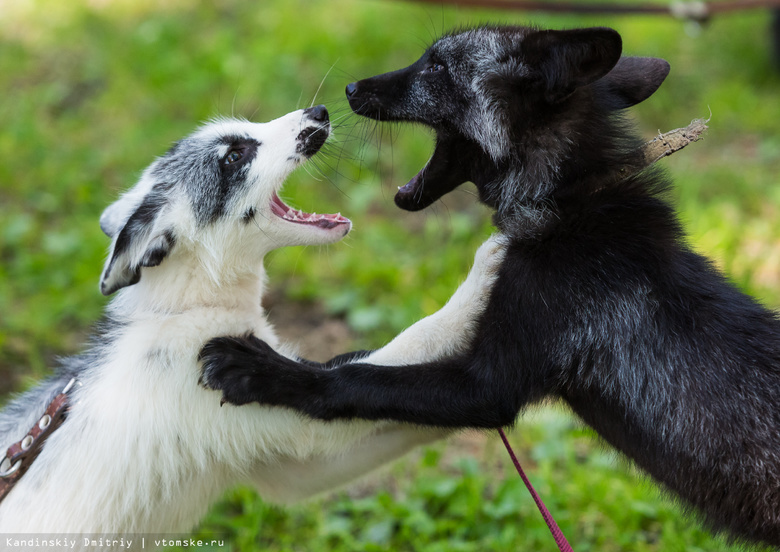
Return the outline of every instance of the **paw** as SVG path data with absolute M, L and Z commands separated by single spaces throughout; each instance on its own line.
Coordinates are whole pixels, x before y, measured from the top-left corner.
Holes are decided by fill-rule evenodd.
M 253 390 L 256 386 L 257 379 L 262 376 L 258 369 L 258 363 L 263 355 L 271 348 L 265 343 L 252 336 L 243 337 L 222 337 L 213 339 L 206 344 L 199 354 L 199 361 L 203 364 L 199 384 L 208 389 L 222 391 L 222 403 L 227 402 L 236 405 L 242 405 L 258 400 Z
M 454 335 L 471 332 L 471 324 L 484 310 L 490 297 L 492 288 L 497 278 L 506 253 L 506 241 L 503 235 L 497 233 L 490 237 L 477 251 L 474 264 L 466 279 L 447 303 L 436 315 L 438 324 L 453 328 Z
M 474 304 L 479 308 L 486 299 L 498 275 L 506 253 L 506 241 L 502 234 L 496 233 L 480 246 L 475 255 L 474 265 L 468 275 L 466 280 L 456 293 L 461 305 Z
M 475 255 L 474 264 L 469 276 L 475 275 L 488 278 L 497 276 L 500 267 L 505 257 L 506 251 L 506 239 L 501 233 L 495 233 L 479 247 Z

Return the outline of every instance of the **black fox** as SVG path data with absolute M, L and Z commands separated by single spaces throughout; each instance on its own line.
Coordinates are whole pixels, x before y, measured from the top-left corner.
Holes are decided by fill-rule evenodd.
M 288 406 L 325 421 L 340 418 L 388 419 L 435 426 L 493 428 L 512 424 L 520 411 L 546 397 L 559 397 L 611 444 L 704 515 L 712 529 L 725 529 L 740 539 L 780 545 L 780 321 L 776 315 L 736 289 L 712 264 L 689 248 L 672 206 L 664 196 L 669 184 L 658 168 L 641 169 L 640 142 L 619 113 L 649 97 L 666 78 L 670 66 L 661 59 L 623 57 L 620 34 L 608 28 L 556 31 L 519 27 L 479 27 L 442 36 L 410 67 L 354 83 L 345 89 L 354 112 L 380 121 L 411 121 L 432 127 L 437 136 L 434 154 L 420 173 L 398 191 L 395 203 L 407 210 L 422 209 L 467 180 L 476 184 L 480 200 L 495 210 L 494 221 L 505 241 L 506 253 L 467 352 L 420 365 L 379 367 L 359 362 L 360 353 L 323 365 L 283 358 L 253 336 L 215 340 L 202 352 L 210 385 L 220 388 L 229 402 Z

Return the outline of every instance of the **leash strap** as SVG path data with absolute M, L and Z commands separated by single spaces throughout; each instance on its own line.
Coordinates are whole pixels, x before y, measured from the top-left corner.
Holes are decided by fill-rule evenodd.
M 8 448 L 5 456 L 0 463 L 0 503 L 21 478 L 41 451 L 45 440 L 63 423 L 68 407 L 68 393 L 76 381 L 74 377 L 66 386 L 48 405 L 43 415 L 28 432 L 25 437 Z
M 534 500 L 548 527 L 558 547 L 561 552 L 573 552 L 571 547 L 558 526 L 547 508 L 527 477 L 518 460 L 503 430 L 499 427 L 498 431 L 505 446 L 517 470 L 529 492 Z

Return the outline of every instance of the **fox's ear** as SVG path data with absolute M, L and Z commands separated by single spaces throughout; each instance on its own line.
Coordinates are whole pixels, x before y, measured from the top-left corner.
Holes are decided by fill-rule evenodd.
M 102 231 L 110 238 L 114 238 L 119 232 L 132 214 L 139 205 L 139 201 L 135 201 L 127 194 L 119 199 L 104 210 L 99 220 L 99 224 Z
M 114 238 L 127 222 L 130 217 L 138 208 L 155 186 L 160 187 L 160 184 L 156 184 L 154 180 L 150 178 L 142 177 L 140 181 L 134 186 L 121 195 L 120 198 L 106 208 L 101 215 L 99 222 L 101 230 L 110 238 Z
M 622 49 L 622 39 L 615 30 L 608 28 L 588 28 L 582 29 L 558 31 L 554 30 L 533 31 L 524 38 L 521 45 L 524 62 L 540 74 L 544 84 L 545 98 L 551 103 L 561 102 L 578 88 L 592 83 L 608 74 L 619 61 Z
M 640 103 L 652 95 L 666 78 L 670 70 L 669 62 L 658 58 L 623 57 L 609 73 L 597 81 L 594 85 L 602 96 L 607 106 L 614 110 L 624 109 Z
M 137 204 L 137 197 L 131 192 L 109 207 L 101 217 L 101 228 L 113 239 L 109 256 L 100 279 L 100 290 L 105 295 L 109 295 L 122 288 L 136 283 L 140 280 L 142 267 L 158 266 L 170 252 L 175 243 L 175 237 L 172 228 L 163 221 L 168 210 L 169 197 L 160 185 L 153 187 Z

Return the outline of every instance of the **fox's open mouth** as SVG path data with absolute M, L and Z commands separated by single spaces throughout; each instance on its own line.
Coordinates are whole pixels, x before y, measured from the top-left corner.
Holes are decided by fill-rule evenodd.
M 347 225 L 351 225 L 351 221 L 339 213 L 335 214 L 324 214 L 308 213 L 294 209 L 288 206 L 274 193 L 271 200 L 271 211 L 275 215 L 286 221 L 299 224 L 315 226 L 324 229 L 329 230 L 339 226 Z
M 396 203 L 401 202 L 408 210 L 414 210 L 413 204 L 417 202 L 420 197 L 425 179 L 425 170 L 427 167 L 427 163 L 408 183 L 403 186 L 399 187 L 396 196 Z
M 470 157 L 466 154 L 471 153 L 456 140 L 437 132 L 436 144 L 431 158 L 419 172 L 406 184 L 398 189 L 395 199 L 395 203 L 404 210 L 415 211 L 423 209 L 454 189 L 469 178 L 463 169 L 462 160 Z

